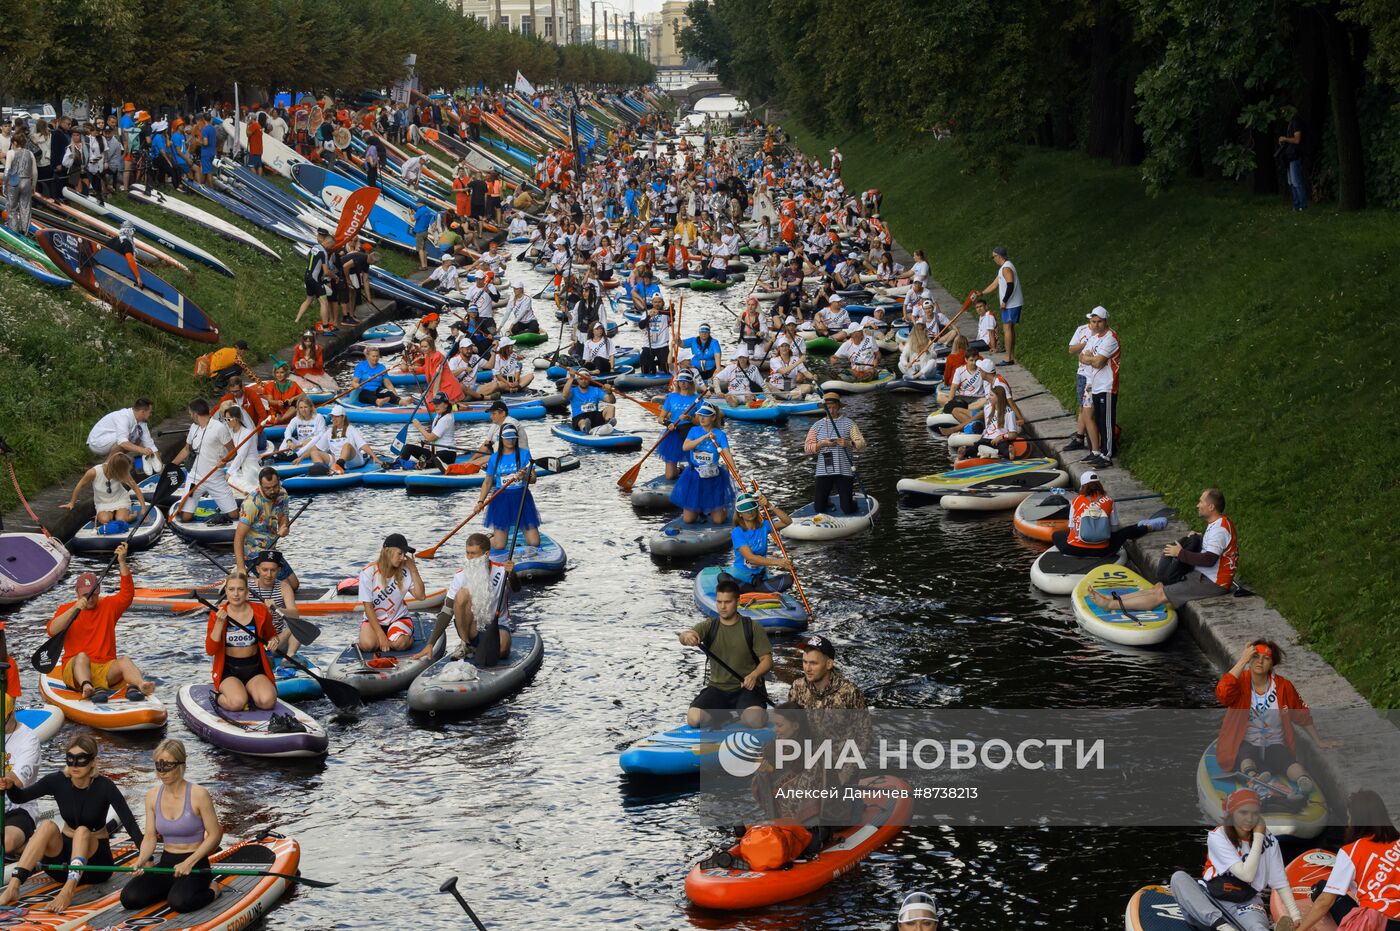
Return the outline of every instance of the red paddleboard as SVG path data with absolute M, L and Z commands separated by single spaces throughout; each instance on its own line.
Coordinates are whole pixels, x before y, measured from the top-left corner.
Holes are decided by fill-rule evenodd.
M 1336 858 L 1332 852 L 1321 849 L 1312 849 L 1300 855 L 1287 865 L 1286 872 L 1292 893 L 1301 912 L 1306 916 L 1312 904 L 1310 891 L 1313 885 L 1327 880 Z M 1271 896 L 1271 916 L 1276 921 L 1286 913 L 1280 891 L 1274 890 Z M 1315 928 L 1319 931 L 1336 931 L 1337 926 L 1330 916 L 1323 916 Z

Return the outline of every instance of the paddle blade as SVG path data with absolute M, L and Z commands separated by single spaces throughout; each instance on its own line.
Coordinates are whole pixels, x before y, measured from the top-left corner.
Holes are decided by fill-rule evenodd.
M 644 461 L 638 461 L 618 479 L 617 485 L 622 491 L 630 493 L 638 478 Z
M 31 665 L 38 672 L 48 674 L 55 668 L 62 654 L 66 630 L 46 641 L 31 657 Z
M 288 627 L 299 642 L 305 646 L 315 642 L 322 632 L 318 626 L 302 618 L 287 616 L 285 620 Z
M 640 404 L 651 413 L 658 416 L 663 412 L 660 403 L 644 401 Z
M 173 503 L 175 497 L 174 492 L 178 488 L 181 471 L 181 467 L 173 464 L 166 464 L 160 475 L 156 487 L 149 498 L 151 506 L 163 508 Z

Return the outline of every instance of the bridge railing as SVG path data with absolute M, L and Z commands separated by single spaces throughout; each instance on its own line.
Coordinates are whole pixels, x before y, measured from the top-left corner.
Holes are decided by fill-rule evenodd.
M 657 84 L 661 89 L 669 91 L 683 90 L 694 85 L 704 83 L 712 83 L 717 81 L 717 75 L 712 72 L 689 70 L 660 70 L 657 75 Z

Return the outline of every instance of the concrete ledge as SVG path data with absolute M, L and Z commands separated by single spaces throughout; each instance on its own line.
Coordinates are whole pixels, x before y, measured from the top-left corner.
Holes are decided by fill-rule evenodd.
M 42 524 L 52 534 L 65 541 L 69 539 L 85 524 L 93 518 L 94 510 L 91 494 L 85 495 L 71 511 L 58 507 L 68 500 L 72 489 L 81 477 L 81 472 L 67 480 L 26 496 Z M 375 298 L 369 303 L 373 313 L 350 329 L 342 329 L 330 336 L 318 337 L 328 363 L 344 354 L 364 330 L 402 316 L 397 302 Z M 168 461 L 183 445 L 183 436 L 191 423 L 184 409 L 157 424 L 151 424 L 151 430 L 164 460 Z M 22 506 L 4 515 L 4 525 L 11 530 L 32 526 L 33 521 Z M 253 367 L 260 378 L 270 378 L 273 369 L 271 361 Z M 290 359 L 294 346 L 289 346 L 277 353 L 281 358 Z M 165 431 L 179 431 L 163 438 L 159 434 Z

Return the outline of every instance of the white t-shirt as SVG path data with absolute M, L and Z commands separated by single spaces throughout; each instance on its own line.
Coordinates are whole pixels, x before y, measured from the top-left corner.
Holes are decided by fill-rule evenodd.
M 110 413 L 99 420 L 90 431 L 87 440 L 90 447 L 99 448 L 110 448 L 121 442 L 131 442 L 154 450 L 155 445 L 147 424 L 137 420 L 133 409 L 122 409 Z
M 197 424 L 191 424 L 185 442 L 195 452 L 194 461 L 190 468 L 191 476 L 197 480 L 203 478 L 217 468 L 223 459 L 232 440 L 226 425 L 217 419 L 211 418 L 206 426 L 202 427 Z
M 926 286 L 930 273 L 930 269 L 929 264 L 922 260 L 914 263 L 910 270 L 911 278 L 920 282 Z
M 997 324 L 995 315 L 989 310 L 978 318 L 978 325 L 977 338 L 990 345 L 992 334 L 995 332 Z
M 344 445 L 348 442 L 356 452 L 362 450 L 369 444 L 355 425 L 347 425 L 345 434 L 340 437 L 332 437 L 333 427 L 327 426 L 313 441 L 316 449 L 324 453 L 337 457 Z
M 483 442 L 494 443 L 498 440 L 501 429 L 507 425 L 514 426 L 518 432 L 518 444 L 520 448 L 525 449 L 529 448 L 529 443 L 526 431 L 519 421 L 508 415 L 500 425 L 492 424 Z
M 768 377 L 768 384 L 775 390 L 789 391 L 795 389 L 799 375 L 808 374 L 808 370 L 799 357 L 795 357 L 788 363 L 782 363 L 776 358 L 770 361 L 770 371 Z M 781 370 L 788 365 L 793 366 L 785 375 Z
M 878 358 L 880 350 L 874 339 L 866 336 L 858 342 L 853 337 L 844 341 L 834 354 L 834 358 L 846 360 L 854 367 L 866 367 L 873 366 Z
M 296 415 L 285 426 L 285 431 L 280 450 L 299 450 L 326 428 L 325 418 L 320 413 L 314 413 L 310 419 L 304 419 Z
M 1264 694 L 1258 693 L 1250 682 L 1250 703 L 1248 723 L 1244 741 L 1251 746 L 1265 747 L 1284 743 L 1277 692 L 1272 674 Z
M 1234 865 L 1247 858 L 1252 844 L 1252 834 L 1242 849 L 1232 845 L 1223 826 L 1212 829 L 1207 838 L 1208 858 L 1204 879 L 1208 880 L 1224 873 Z M 1261 891 L 1266 887 L 1285 890 L 1290 888 L 1278 840 L 1271 835 L 1266 835 L 1265 844 L 1258 870 L 1250 884 L 1256 891 Z
M 1100 394 L 1112 392 L 1114 382 L 1114 365 L 1113 358 L 1119 353 L 1119 344 L 1113 331 L 1109 330 L 1098 336 L 1091 336 L 1084 350 L 1109 359 L 1101 368 L 1094 369 L 1090 366 L 1089 389 L 1091 394 Z
M 583 347 L 583 359 L 585 363 L 601 358 L 611 361 L 613 354 L 613 346 L 610 339 L 604 338 L 600 340 L 588 340 Z
M 10 770 L 21 786 L 27 787 L 37 779 L 40 761 L 41 746 L 37 736 L 29 727 L 19 724 L 13 733 L 5 735 L 5 752 L 4 765 Z M 22 804 L 16 804 L 7 798 L 5 802 L 5 812 L 12 812 L 18 810 L 28 812 L 37 826 L 40 819 L 38 800 Z
M 493 377 L 500 379 L 517 379 L 520 375 L 522 366 L 519 357 L 512 354 L 509 358 L 497 356 L 492 367 Z
M 1067 345 L 1072 346 L 1087 343 L 1091 335 L 1091 330 L 1088 324 L 1082 324 L 1077 327 Z M 1077 363 L 1076 376 L 1083 376 L 1087 379 L 1093 372 L 1092 367 L 1082 361 Z
M 435 444 L 456 447 L 455 416 L 451 413 L 435 417 L 430 431 L 434 439 L 428 441 Z
M 370 564 L 363 569 L 359 576 L 358 601 L 371 604 L 377 621 L 383 626 L 388 626 L 394 622 L 408 616 L 405 588 L 397 581 L 391 581 L 386 588 L 380 575 L 377 564 Z
M 761 386 L 764 380 L 757 367 L 751 363 L 745 367 L 741 367 L 736 363 L 731 363 L 716 375 L 716 381 L 727 386 L 728 393 L 736 395 L 749 395 L 758 390 L 755 385 Z
M 851 324 L 849 316 L 843 307 L 836 309 L 829 305 L 817 311 L 816 318 L 821 321 L 828 330 L 843 329 Z
M 1208 525 L 1203 535 L 1202 542 L 1202 552 L 1216 554 L 1219 558 L 1212 566 L 1200 566 L 1194 568 L 1213 583 L 1218 584 L 1217 580 L 1223 559 L 1232 542 L 1231 535 L 1223 520 L 1216 520 Z

